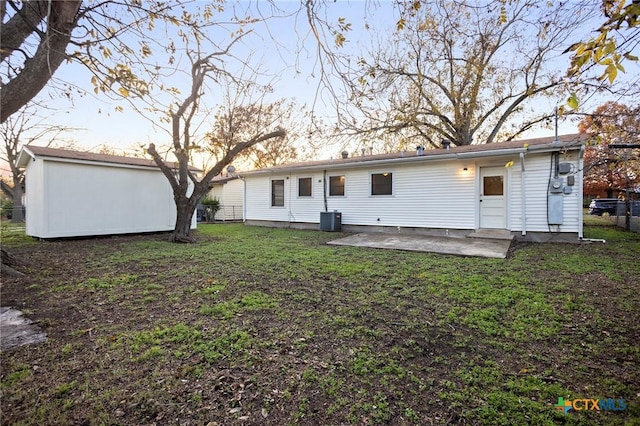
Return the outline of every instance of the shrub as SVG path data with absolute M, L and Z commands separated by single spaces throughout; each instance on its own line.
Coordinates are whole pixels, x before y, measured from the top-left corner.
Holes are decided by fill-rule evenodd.
M 206 219 L 207 222 L 211 222 L 214 221 L 215 215 L 220 209 L 220 201 L 216 198 L 210 198 L 208 196 L 202 199 L 201 203 L 204 207 Z

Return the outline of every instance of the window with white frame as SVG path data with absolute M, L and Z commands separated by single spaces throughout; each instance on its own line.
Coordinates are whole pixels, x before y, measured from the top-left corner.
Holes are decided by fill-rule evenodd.
M 298 196 L 301 197 L 308 197 L 312 196 L 312 178 L 310 177 L 301 177 L 303 178 L 298 178 Z
M 392 185 L 393 181 L 392 178 L 393 174 L 389 172 L 382 173 L 371 173 L 371 196 L 380 195 L 392 195 L 393 191 Z
M 329 196 L 345 196 L 345 175 L 340 175 L 338 176 L 329 176 Z
M 271 207 L 284 207 L 284 179 L 273 179 L 271 182 Z

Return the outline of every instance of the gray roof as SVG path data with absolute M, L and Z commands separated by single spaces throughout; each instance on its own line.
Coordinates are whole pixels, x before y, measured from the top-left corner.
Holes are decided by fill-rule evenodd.
M 418 156 L 415 151 L 409 151 L 372 155 L 354 156 L 347 158 L 303 162 L 280 165 L 273 167 L 243 172 L 243 175 L 284 172 L 289 170 L 332 168 L 344 166 L 365 166 L 370 164 L 438 160 L 443 159 L 506 155 L 516 152 L 540 151 L 578 150 L 590 139 L 589 135 L 582 133 L 558 136 L 557 142 L 554 137 L 535 138 L 487 144 L 461 146 L 448 149 L 425 149 L 423 154 Z
M 117 164 L 155 168 L 159 168 L 154 161 L 149 159 L 123 156 L 96 153 L 54 148 L 27 145 L 22 149 L 26 149 L 32 154 L 36 156 L 84 161 L 91 162 L 96 162 Z M 166 162 L 168 167 L 173 168 L 177 168 L 177 163 L 171 162 Z M 193 171 L 200 171 L 198 168 L 189 167 Z M 23 164 L 24 160 L 18 162 Z

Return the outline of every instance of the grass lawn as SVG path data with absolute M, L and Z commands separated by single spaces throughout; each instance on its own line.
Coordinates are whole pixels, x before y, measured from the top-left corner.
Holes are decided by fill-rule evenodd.
M 48 342 L 1 353 L 2 424 L 246 425 L 433 424 L 545 425 L 640 424 L 640 236 L 608 227 L 585 227 L 585 237 L 607 239 L 606 244 L 518 244 L 507 259 L 486 259 L 325 245 L 340 234 L 232 225 L 200 225 L 196 245 L 169 244 L 163 235 L 125 236 L 107 238 L 40 242 L 3 227 L 3 244 L 20 260 L 28 278 L 2 280 L 2 304 L 20 308 L 49 334 Z M 624 399 L 624 410 L 558 412 L 558 399 Z

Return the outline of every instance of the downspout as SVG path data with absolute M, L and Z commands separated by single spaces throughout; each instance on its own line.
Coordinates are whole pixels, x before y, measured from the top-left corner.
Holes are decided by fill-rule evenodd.
M 291 227 L 291 223 L 295 221 L 295 217 L 292 212 L 292 204 L 293 186 L 292 173 L 291 175 L 291 171 L 286 179 L 287 180 L 289 181 L 288 186 L 288 208 L 287 208 L 289 227 Z
M 586 148 L 585 144 L 582 144 L 580 149 L 579 156 L 578 170 L 579 172 L 578 199 L 579 197 L 578 208 L 578 230 L 579 228 L 578 234 L 579 240 L 583 240 L 583 216 L 582 212 L 583 200 L 583 175 L 584 159 L 583 159 Z M 604 242 L 604 240 L 601 241 Z
M 526 210 L 527 212 L 526 205 L 526 177 L 525 162 L 524 158 L 525 156 L 523 152 L 518 155 L 520 156 L 521 172 L 521 229 L 522 227 L 521 233 L 522 237 L 526 235 Z
M 243 223 L 246 223 L 246 213 L 247 187 L 246 182 L 244 177 L 240 176 L 239 177 L 243 183 L 243 200 L 242 213 L 242 217 Z
M 324 170 L 323 171 L 323 191 L 324 207 L 324 211 L 327 212 L 328 212 L 327 194 L 327 183 L 326 176 L 327 178 L 327 173 L 326 169 Z

